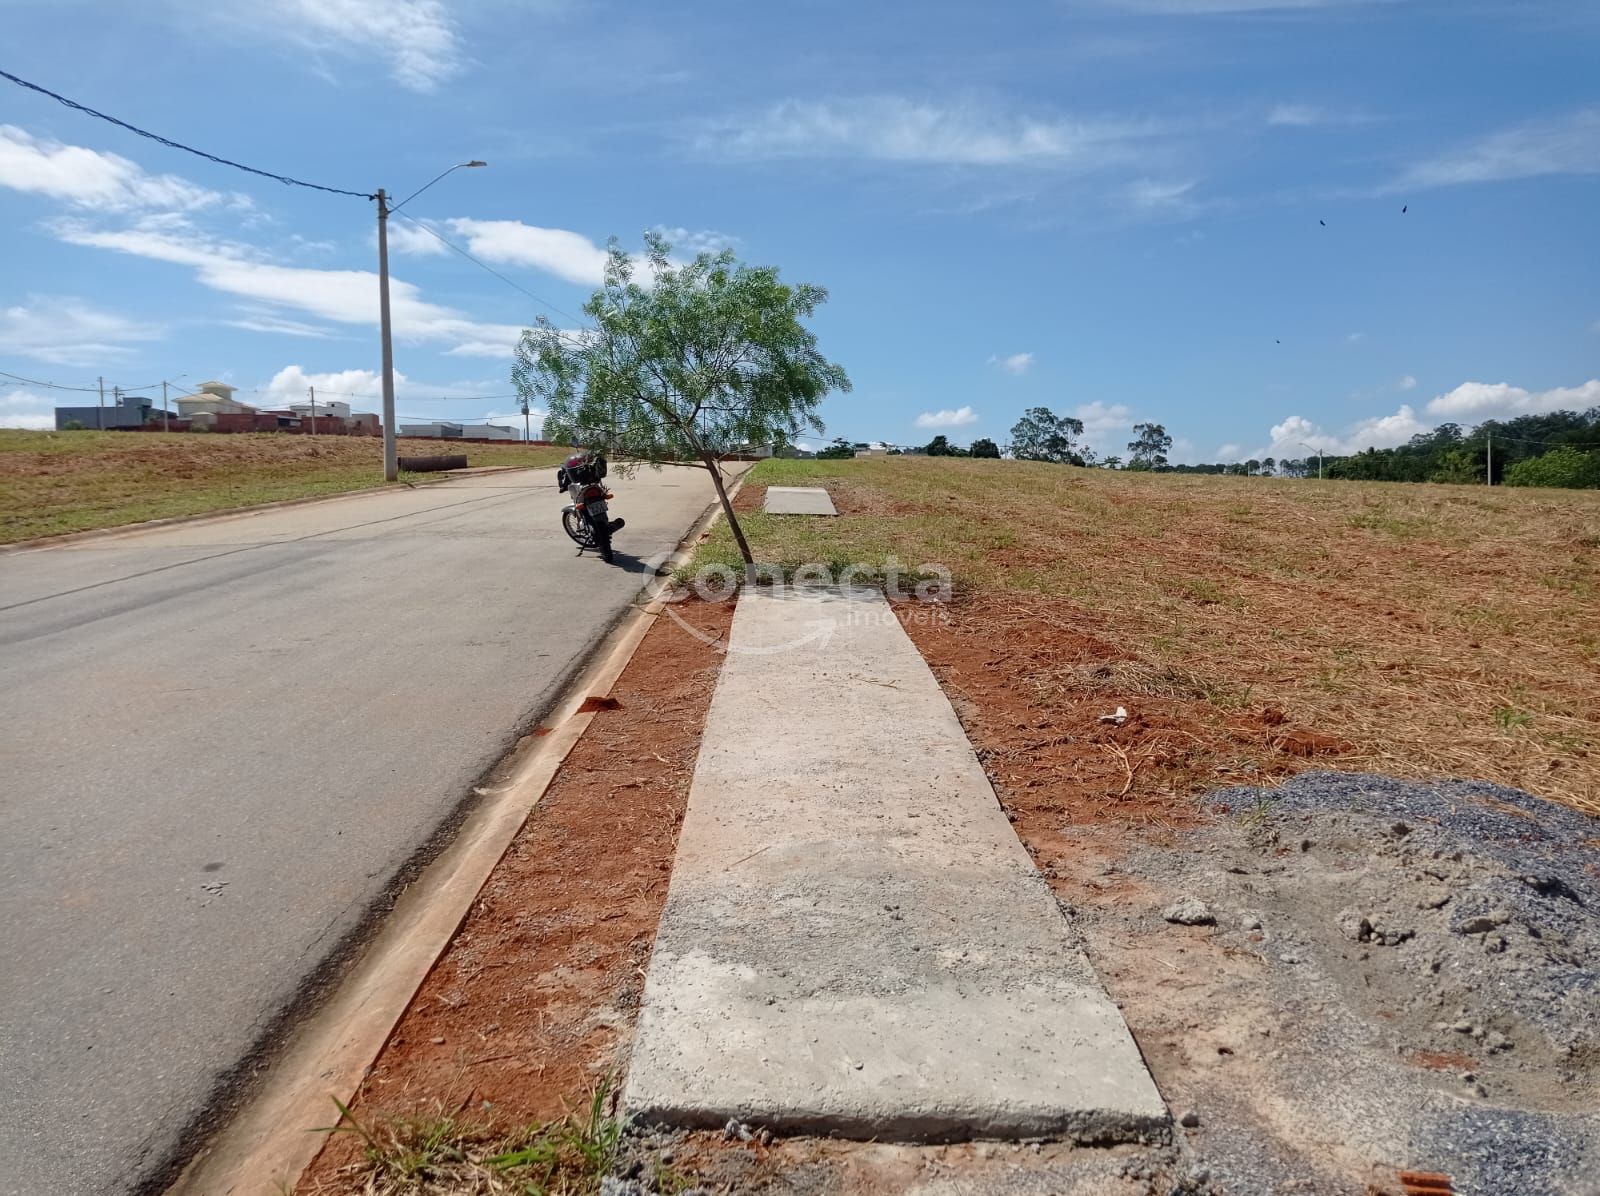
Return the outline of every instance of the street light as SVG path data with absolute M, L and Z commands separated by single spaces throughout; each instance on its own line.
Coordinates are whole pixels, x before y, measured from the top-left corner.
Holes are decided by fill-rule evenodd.
M 380 285 L 380 317 L 382 352 L 382 370 L 384 462 L 385 481 L 397 481 L 398 473 L 390 298 L 387 241 L 387 224 L 389 216 L 458 168 L 482 168 L 488 164 L 480 160 L 472 160 L 449 168 L 392 208 L 388 206 L 386 190 L 380 188 L 376 193 L 378 222 L 378 242 Z
M 1318 464 L 1318 477 L 1320 481 L 1323 477 L 1323 458 L 1322 449 L 1314 447 L 1305 442 L 1298 442 L 1301 447 L 1305 447 L 1317 454 Z

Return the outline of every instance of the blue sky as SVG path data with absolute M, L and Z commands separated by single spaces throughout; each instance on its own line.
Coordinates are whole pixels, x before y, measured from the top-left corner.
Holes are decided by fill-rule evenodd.
M 401 416 L 475 418 L 511 413 L 510 346 L 545 301 L 563 326 L 596 282 L 607 237 L 637 246 L 645 228 L 667 228 L 683 248 L 723 245 L 832 292 L 815 324 L 825 352 L 848 368 L 856 389 L 825 404 L 829 434 L 902 443 L 1004 436 L 1026 406 L 1080 415 L 1101 452 L 1120 452 L 1135 420 L 1161 421 L 1178 440 L 1175 458 L 1199 461 L 1393 444 L 1431 425 L 1600 402 L 1600 8 L 1590 0 L 1101 0 L 628 4 L 598 0 L 152 0 L 145 4 L 3 0 L 1 68 L 158 133 L 242 162 L 342 189 L 408 194 L 450 164 L 482 157 L 489 169 L 456 172 L 405 209 L 515 282 L 516 290 L 397 217 L 392 242 Z M 373 214 L 369 201 L 286 187 L 163 147 L 0 81 L 0 371 L 75 385 L 223 378 L 269 406 L 303 399 L 307 384 L 376 410 L 378 352 Z M 0 423 L 43 426 L 56 395 L 0 377 Z

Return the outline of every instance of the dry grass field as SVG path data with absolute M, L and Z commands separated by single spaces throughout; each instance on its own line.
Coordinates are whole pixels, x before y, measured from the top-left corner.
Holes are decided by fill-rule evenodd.
M 0 429 L 0 543 L 311 496 L 339 493 L 382 485 L 382 443 L 376 438 L 258 434 L 224 435 L 94 432 L 40 432 Z M 401 454 L 466 451 L 471 465 L 555 465 L 565 450 L 514 443 L 450 446 L 437 441 L 401 443 Z
M 1267 776 L 1311 766 L 1378 771 L 1404 777 L 1460 777 L 1504 782 L 1600 815 L 1600 492 L 1125 473 L 1005 461 L 880 458 L 842 461 L 770 461 L 751 472 L 742 497 L 747 531 L 759 559 L 791 568 L 813 560 L 829 567 L 942 564 L 954 573 L 954 624 L 980 656 L 1016 657 L 1011 684 L 1034 714 L 1070 697 L 1182 711 L 1160 746 L 1107 763 L 1133 797 L 1175 795 L 1255 771 Z M 767 516 L 755 508 L 766 484 L 825 485 L 841 511 L 838 520 Z M 695 564 L 737 561 L 727 529 L 720 527 Z M 928 632 L 914 632 L 939 671 Z M 1074 646 L 1049 649 L 1052 638 L 1071 634 Z

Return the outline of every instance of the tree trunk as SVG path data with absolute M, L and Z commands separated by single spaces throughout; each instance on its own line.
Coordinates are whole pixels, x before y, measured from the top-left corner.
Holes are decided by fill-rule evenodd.
M 711 475 L 715 489 L 724 513 L 746 566 L 747 580 L 754 580 L 754 559 L 745 536 L 733 509 L 724 486 L 719 465 L 714 456 L 707 452 L 702 454 L 702 459 Z

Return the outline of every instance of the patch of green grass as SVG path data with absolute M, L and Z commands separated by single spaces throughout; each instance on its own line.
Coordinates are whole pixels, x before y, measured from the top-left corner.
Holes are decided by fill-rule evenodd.
M 584 1108 L 551 1122 L 505 1131 L 457 1111 L 394 1117 L 376 1115 L 365 1124 L 337 1098 L 338 1122 L 318 1132 L 355 1135 L 362 1141 L 362 1159 L 352 1170 L 363 1191 L 376 1196 L 449 1196 L 456 1193 L 478 1193 L 491 1196 L 587 1196 L 598 1191 L 602 1179 L 616 1168 L 622 1148 L 622 1127 L 615 1111 L 615 1094 L 609 1079 L 597 1085 Z M 669 1169 L 659 1168 L 658 1191 L 681 1190 L 688 1182 Z
M 1531 724 L 1533 720 L 1531 713 L 1512 706 L 1502 706 L 1496 708 L 1494 712 L 1495 721 L 1501 730 L 1509 733 L 1518 728 L 1525 727 Z
M 262 434 L 132 433 L 83 431 L 41 432 L 0 429 L 0 544 L 41 537 L 386 486 L 382 479 L 382 444 L 379 438 Z M 433 441 L 400 447 L 402 454 L 465 451 L 470 465 L 555 466 L 566 450 L 514 443 L 449 446 Z M 401 474 L 412 485 L 438 480 L 443 474 Z

